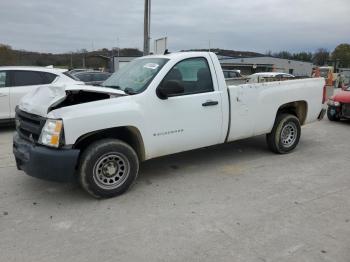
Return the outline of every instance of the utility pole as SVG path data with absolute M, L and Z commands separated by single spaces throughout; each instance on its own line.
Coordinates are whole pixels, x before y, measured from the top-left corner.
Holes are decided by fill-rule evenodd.
M 71 51 L 70 60 L 70 68 L 73 69 L 73 54 Z
M 82 63 L 82 68 L 85 68 L 86 67 L 85 58 L 85 53 L 83 54 Z
M 144 55 L 149 55 L 150 51 L 150 37 L 151 11 L 151 0 L 145 0 L 144 20 L 144 49 L 143 51 Z
M 117 49 L 118 58 L 120 55 L 120 44 L 119 37 L 117 37 L 117 45 L 118 51 Z

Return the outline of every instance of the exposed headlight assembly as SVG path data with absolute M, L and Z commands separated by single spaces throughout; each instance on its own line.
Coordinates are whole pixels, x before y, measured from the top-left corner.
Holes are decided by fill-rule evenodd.
M 41 132 L 40 138 L 39 139 L 39 143 L 40 143 L 47 146 L 58 148 L 60 145 L 61 141 L 63 137 L 63 124 L 62 120 L 47 119 L 45 124 Z
M 335 101 L 331 99 L 329 99 L 327 104 L 330 106 L 340 107 L 339 106 L 341 105 L 340 102 Z

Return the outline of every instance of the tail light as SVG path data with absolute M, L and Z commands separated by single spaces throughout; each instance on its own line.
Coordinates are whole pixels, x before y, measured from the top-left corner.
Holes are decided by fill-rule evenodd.
M 323 93 L 322 104 L 326 104 L 325 103 L 327 100 L 327 94 L 326 85 L 324 85 L 323 89 Z

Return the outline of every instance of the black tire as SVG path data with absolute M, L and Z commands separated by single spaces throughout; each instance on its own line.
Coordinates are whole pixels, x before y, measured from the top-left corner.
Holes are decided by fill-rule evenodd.
M 122 141 L 114 139 L 103 139 L 92 143 L 82 154 L 79 169 L 79 182 L 84 190 L 96 198 L 108 198 L 120 195 L 127 191 L 135 181 L 138 175 L 139 165 L 139 161 L 136 152 L 129 145 Z
M 340 121 L 340 117 L 339 114 L 335 114 L 330 111 L 333 109 L 335 109 L 329 106 L 327 110 L 327 116 L 330 121 Z
M 279 154 L 285 154 L 290 152 L 295 149 L 299 142 L 301 134 L 301 129 L 299 119 L 295 116 L 290 114 L 286 114 L 278 114 L 277 116 L 271 133 L 267 134 L 266 138 L 269 149 L 273 152 Z

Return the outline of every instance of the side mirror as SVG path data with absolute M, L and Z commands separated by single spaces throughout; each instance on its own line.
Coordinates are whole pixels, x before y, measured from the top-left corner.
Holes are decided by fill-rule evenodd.
M 157 94 L 159 98 L 163 99 L 167 99 L 167 98 L 175 95 L 179 95 L 184 93 L 184 87 L 181 81 L 173 80 L 168 80 L 161 84 L 157 89 Z

